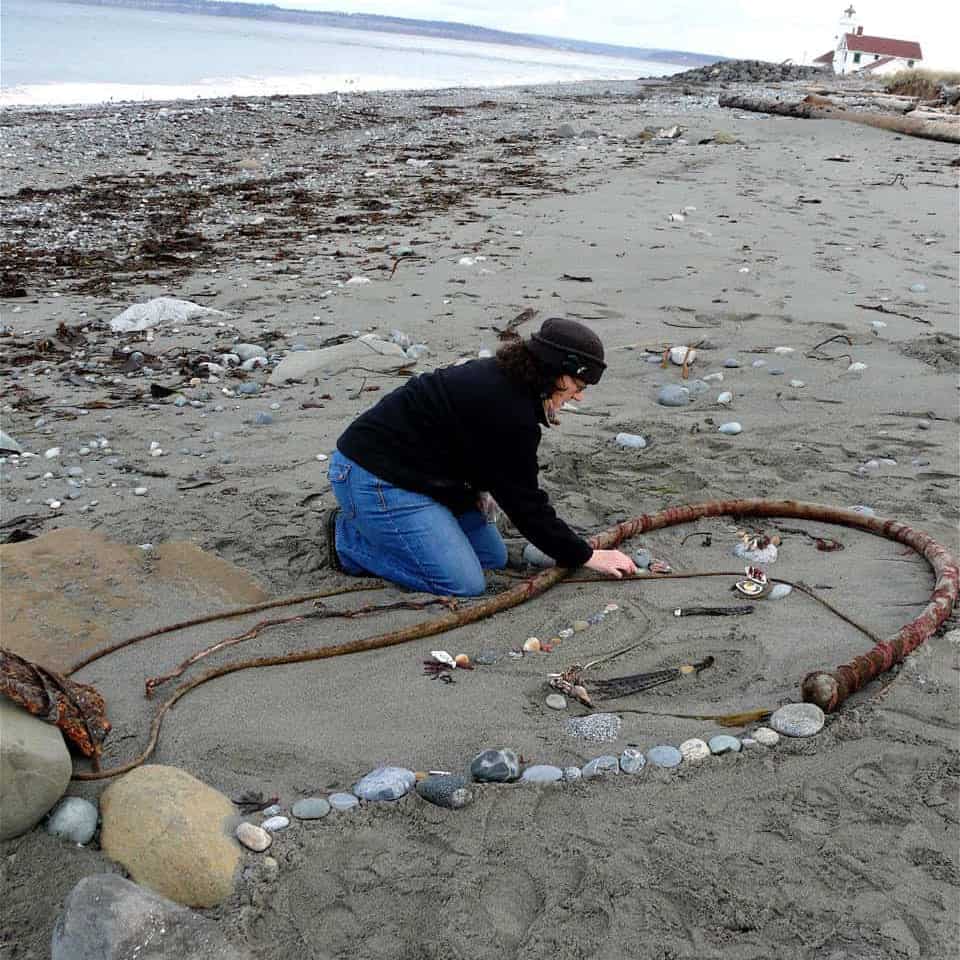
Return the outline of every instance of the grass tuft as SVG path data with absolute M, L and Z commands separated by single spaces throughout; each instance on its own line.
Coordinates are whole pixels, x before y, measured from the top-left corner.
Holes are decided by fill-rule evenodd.
M 884 78 L 884 82 L 887 92 L 903 96 L 917 97 L 923 100 L 929 100 L 939 98 L 941 86 L 955 86 L 960 84 L 960 72 L 920 70 L 903 70 Z

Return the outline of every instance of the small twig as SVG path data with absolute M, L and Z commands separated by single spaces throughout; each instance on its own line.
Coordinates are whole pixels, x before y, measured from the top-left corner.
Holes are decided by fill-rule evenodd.
M 696 536 L 701 536 L 706 538 L 706 541 L 700 545 L 706 547 L 712 546 L 712 532 L 706 531 L 695 531 L 684 536 L 680 543 L 681 548 L 689 538 Z
M 852 358 L 850 354 L 846 354 L 832 357 L 828 356 L 817 355 L 817 351 L 822 347 L 830 343 L 837 341 L 843 341 L 852 347 L 853 345 L 851 338 L 843 334 L 837 334 L 813 346 L 805 355 L 809 359 L 833 361 L 834 360 L 846 358 L 852 362 Z

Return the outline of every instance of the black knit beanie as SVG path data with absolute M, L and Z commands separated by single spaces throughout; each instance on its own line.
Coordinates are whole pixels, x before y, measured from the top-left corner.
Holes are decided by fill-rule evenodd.
M 546 319 L 537 333 L 532 334 L 526 344 L 531 353 L 539 360 L 547 370 L 558 375 L 569 374 L 589 384 L 598 383 L 605 369 L 603 345 L 598 336 L 586 326 L 574 320 L 554 317 Z

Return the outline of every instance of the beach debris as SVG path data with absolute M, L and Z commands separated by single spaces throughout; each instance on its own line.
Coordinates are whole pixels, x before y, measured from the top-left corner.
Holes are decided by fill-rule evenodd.
M 417 782 L 415 788 L 416 793 L 424 800 L 437 806 L 449 809 L 461 809 L 469 804 L 473 797 L 464 777 L 450 774 L 443 775 L 431 775 Z
M 522 648 L 524 653 L 530 653 L 541 652 L 541 643 L 539 638 L 531 636 L 525 641 Z
M 625 774 L 631 775 L 636 774 L 642 771 L 646 764 L 646 759 L 642 751 L 632 747 L 627 747 L 622 752 L 619 759 L 620 770 Z
M 545 705 L 551 709 L 560 711 L 566 709 L 567 705 L 567 700 L 562 694 L 556 693 L 548 695 L 545 700 Z
M 299 800 L 294 803 L 291 809 L 292 815 L 300 820 L 315 820 L 323 818 L 330 812 L 331 808 L 329 801 L 321 797 L 307 797 Z
M 556 766 L 544 764 L 535 764 L 526 768 L 520 778 L 521 783 L 545 784 L 558 782 L 563 779 L 563 770 Z
M 110 329 L 116 333 L 140 332 L 167 323 L 186 323 L 201 318 L 211 321 L 227 317 L 226 313 L 185 300 L 168 297 L 158 297 L 145 302 L 131 305 L 110 321 Z
M 565 731 L 570 735 L 576 738 L 592 742 L 608 742 L 616 740 L 619 736 L 622 723 L 621 718 L 615 714 L 609 713 L 596 713 L 581 717 L 570 717 L 565 724 Z
M 455 659 L 446 651 L 440 650 L 431 651 L 431 655 L 432 659 L 453 669 L 457 666 Z
M 111 729 L 103 697 L 95 687 L 73 681 L 60 674 L 43 667 L 4 648 L 0 648 L 0 694 L 37 716 L 58 727 L 70 743 L 83 755 L 91 759 L 94 770 L 98 770 L 102 744 Z
M 704 616 L 735 616 L 752 614 L 755 608 L 750 605 L 741 605 L 743 606 L 725 607 L 693 606 L 682 608 L 676 608 L 673 612 L 675 617 Z
M 645 449 L 648 445 L 645 437 L 634 434 L 621 432 L 615 436 L 614 441 L 616 445 L 626 449 Z
M 698 762 L 710 756 L 711 754 L 710 748 L 704 740 L 697 738 L 691 738 L 679 744 L 679 750 L 684 761 L 689 763 Z
M 684 386 L 677 384 L 666 384 L 659 389 L 657 396 L 657 403 L 664 406 L 673 407 L 685 406 L 689 403 L 690 397 L 690 391 Z
M 761 358 L 757 358 L 751 362 L 751 367 L 758 368 L 762 367 L 766 365 L 766 360 Z
M 868 369 L 868 365 L 862 362 L 856 361 L 850 363 L 845 372 L 852 373 L 857 373 Z
M 660 128 L 656 134 L 656 139 L 669 139 L 671 140 L 679 138 L 683 132 L 683 128 L 678 125 L 674 125 L 669 127 Z
M 773 731 L 782 735 L 797 738 L 803 738 L 816 735 L 824 727 L 825 717 L 821 708 L 813 703 L 802 702 L 788 704 L 781 707 L 772 714 L 768 722 Z
M 64 797 L 47 817 L 44 826 L 45 831 L 51 835 L 79 845 L 85 845 L 94 837 L 99 815 L 96 805 L 85 799 L 78 797 Z
M 585 668 L 578 664 L 573 665 L 562 673 L 552 673 L 547 675 L 548 685 L 569 696 L 573 696 L 588 706 L 592 706 L 595 699 L 618 699 L 675 680 L 684 675 L 697 674 L 713 665 L 715 659 L 710 655 L 703 660 L 693 664 L 673 668 L 615 678 L 588 680 L 584 678 Z M 683 670 L 685 666 L 690 666 L 691 670 Z
M 371 802 L 380 801 L 390 801 L 399 799 L 408 793 L 414 786 L 416 782 L 416 777 L 413 771 L 405 768 L 390 766 L 379 767 L 362 777 L 353 787 L 353 793 L 360 799 Z
M 499 658 L 499 654 L 495 649 L 485 648 L 476 653 L 473 659 L 474 664 L 486 666 L 496 664 Z
M 738 738 L 731 735 L 723 734 L 712 737 L 708 742 L 708 746 L 712 754 L 717 755 L 722 755 L 728 753 L 738 753 L 741 749 L 741 742 Z
M 778 556 L 778 549 L 782 539 L 776 534 L 769 535 L 762 531 L 739 530 L 736 535 L 738 539 L 732 550 L 733 555 L 754 564 L 769 564 L 775 562 Z
M 620 773 L 620 766 L 618 757 L 610 755 L 603 755 L 591 760 L 583 766 L 582 771 L 584 779 L 592 779 L 602 777 L 608 775 L 616 775 Z
M 231 801 L 240 808 L 243 813 L 248 814 L 255 812 L 264 811 L 277 803 L 279 797 L 273 797 L 265 798 L 261 792 L 257 791 L 247 791 L 239 798 Z
M 359 801 L 357 797 L 351 794 L 343 792 L 337 792 L 328 796 L 328 801 L 333 810 L 339 812 L 347 812 L 356 809 L 359 805 Z
M 514 751 L 507 749 L 488 749 L 475 756 L 471 762 L 469 768 L 472 779 L 478 782 L 510 782 L 516 780 L 520 775 L 520 761 L 518 756 Z
M 724 374 L 720 371 L 712 373 L 706 375 L 702 378 L 704 382 L 710 383 L 717 382 L 723 382 L 724 378 Z
M 721 424 L 718 428 L 718 432 L 727 435 L 735 436 L 742 432 L 742 425 L 738 422 L 728 422 Z
M 671 769 L 678 767 L 683 760 L 683 756 L 679 749 L 670 745 L 657 745 L 648 750 L 646 756 L 647 761 L 653 766 L 662 768 Z
M 272 845 L 273 839 L 270 833 L 261 827 L 248 822 L 242 822 L 236 826 L 235 834 L 236 838 L 244 847 L 255 852 L 263 852 Z

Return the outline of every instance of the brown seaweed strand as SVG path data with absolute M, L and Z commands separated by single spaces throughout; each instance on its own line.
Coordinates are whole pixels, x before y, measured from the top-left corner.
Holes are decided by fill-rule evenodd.
M 68 677 L 104 656 L 146 639 L 183 629 L 223 619 L 228 619 L 282 606 L 289 606 L 348 593 L 382 589 L 387 585 L 383 582 L 371 583 L 367 582 L 332 590 L 291 597 L 272 600 L 185 620 L 136 635 L 93 652 L 70 667 L 63 675 Z

